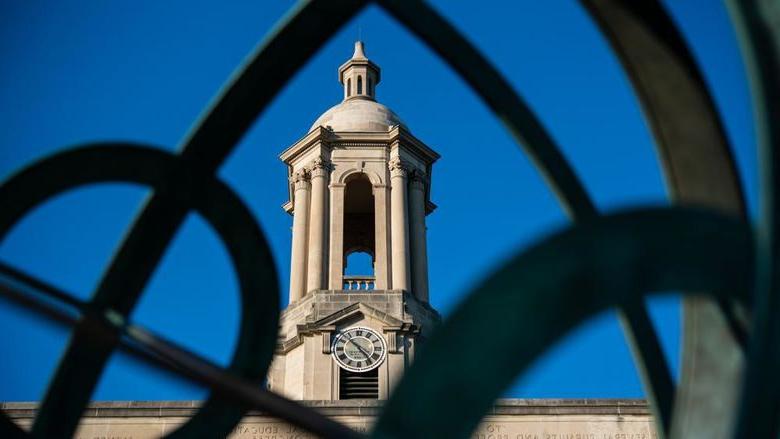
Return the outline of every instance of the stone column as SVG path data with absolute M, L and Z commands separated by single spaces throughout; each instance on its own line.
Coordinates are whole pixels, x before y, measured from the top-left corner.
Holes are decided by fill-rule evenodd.
M 426 184 L 425 175 L 423 172 L 416 170 L 411 174 L 409 202 L 410 241 L 412 264 L 412 291 L 417 298 L 424 302 L 428 302 L 428 280 L 426 228 L 425 221 L 426 210 L 425 207 L 426 202 L 425 191 Z
M 384 290 L 388 289 L 389 283 L 388 262 L 389 258 L 388 251 L 389 236 L 388 223 L 387 185 L 382 184 L 373 185 L 375 224 L 375 264 L 374 268 L 375 280 L 375 289 L 380 290 Z
M 298 300 L 305 295 L 307 246 L 309 189 L 309 173 L 303 169 L 295 173 L 292 178 L 294 185 L 293 233 L 291 259 L 290 292 L 290 303 Z
M 330 183 L 330 232 L 329 237 L 330 241 L 329 264 L 330 275 L 329 276 L 329 289 L 334 290 L 343 290 L 343 274 L 344 252 L 343 248 L 344 212 L 344 201 L 345 185 L 337 183 Z
M 392 289 L 409 291 L 410 287 L 409 280 L 409 252 L 407 210 L 407 166 L 398 157 L 389 161 L 388 165 L 391 172 L 391 221 Z
M 309 225 L 308 262 L 307 291 L 318 290 L 324 288 L 323 276 L 325 272 L 325 245 L 327 216 L 327 191 L 328 163 L 317 157 L 310 168 L 311 188 L 311 209 Z

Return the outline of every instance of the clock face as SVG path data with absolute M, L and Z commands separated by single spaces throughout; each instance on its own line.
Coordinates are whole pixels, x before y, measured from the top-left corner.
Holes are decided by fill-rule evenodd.
M 363 372 L 371 370 L 379 366 L 384 360 L 386 356 L 386 344 L 384 338 L 378 333 L 371 329 L 363 327 L 353 327 L 345 330 L 338 335 L 333 342 L 332 351 L 332 356 L 339 366 L 347 370 L 354 372 Z

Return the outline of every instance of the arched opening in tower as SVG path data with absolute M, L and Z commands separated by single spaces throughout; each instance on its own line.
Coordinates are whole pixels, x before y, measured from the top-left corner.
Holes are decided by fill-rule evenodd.
M 375 245 L 375 218 L 373 188 L 366 175 L 361 173 L 351 176 L 346 183 L 344 213 L 344 289 L 350 289 L 369 290 L 374 289 Z

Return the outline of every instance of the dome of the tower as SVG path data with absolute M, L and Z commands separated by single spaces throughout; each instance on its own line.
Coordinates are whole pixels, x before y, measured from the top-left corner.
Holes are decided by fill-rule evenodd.
M 314 122 L 309 131 L 313 130 L 319 126 L 323 126 L 334 131 L 357 132 L 385 132 L 397 125 L 406 126 L 394 112 L 387 107 L 370 99 L 353 98 L 344 101 L 326 111 Z

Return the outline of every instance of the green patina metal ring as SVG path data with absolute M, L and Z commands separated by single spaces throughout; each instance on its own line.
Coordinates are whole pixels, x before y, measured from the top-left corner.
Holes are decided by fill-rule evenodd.
M 658 208 L 606 216 L 573 226 L 517 254 L 475 288 L 428 341 L 393 393 L 378 423 L 374 437 L 467 437 L 501 392 L 546 349 L 589 317 L 601 311 L 643 298 L 651 292 L 686 291 L 703 291 L 715 297 L 733 298 L 749 303 L 752 289 L 753 247 L 750 227 L 738 219 L 709 211 L 687 208 Z M 458 347 L 480 345 L 480 355 Z
M 241 318 L 238 342 L 228 370 L 260 385 L 270 364 L 275 346 L 279 314 L 279 297 L 276 273 L 269 247 L 250 212 L 233 192 L 216 178 L 196 173 L 186 162 L 162 150 L 127 144 L 100 144 L 62 152 L 40 161 L 16 174 L 0 187 L 0 204 L 7 207 L 0 212 L 0 239 L 30 210 L 55 195 L 84 185 L 109 182 L 139 183 L 151 187 L 167 203 L 196 211 L 212 226 L 225 245 L 235 268 L 240 288 Z M 227 435 L 248 409 L 212 396 L 194 417 L 169 436 L 174 437 L 190 437 L 194 435 L 218 436 Z M 40 422 L 49 423 L 78 423 L 82 406 L 66 413 L 54 413 Z M 105 340 L 86 337 L 74 343 L 83 343 L 87 349 Z M 112 310 L 110 304 L 92 303 L 97 308 Z M 111 346 L 97 345 L 97 349 L 114 349 L 115 343 Z M 47 395 L 47 398 L 67 398 L 67 395 Z M 64 416 L 76 417 L 66 420 Z

